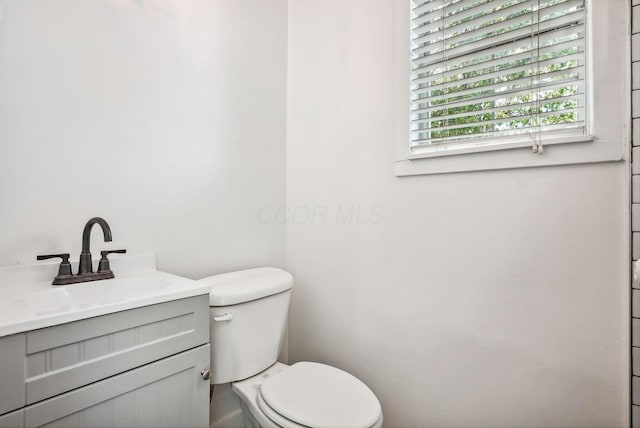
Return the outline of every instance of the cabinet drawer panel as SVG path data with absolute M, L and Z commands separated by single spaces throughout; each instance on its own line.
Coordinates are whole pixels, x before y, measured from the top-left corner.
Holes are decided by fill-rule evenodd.
M 25 427 L 32 427 L 116 427 L 206 427 L 208 423 L 208 398 L 209 382 L 200 378 L 200 371 L 209 365 L 209 345 L 205 345 L 118 375 L 25 408 Z
M 139 308 L 51 327 L 26 333 L 26 403 L 31 404 L 56 395 L 186 350 L 208 342 L 208 300 L 206 295 L 188 298 Z

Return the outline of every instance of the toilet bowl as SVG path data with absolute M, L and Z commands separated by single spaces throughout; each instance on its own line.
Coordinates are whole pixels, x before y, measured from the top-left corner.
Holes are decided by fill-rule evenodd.
M 274 268 L 257 268 L 208 277 L 200 280 L 210 285 L 211 384 L 231 383 L 231 389 L 240 399 L 241 408 L 248 426 L 274 428 L 379 428 L 382 424 L 383 418 L 381 406 L 375 395 L 365 384 L 349 373 L 328 365 L 310 362 L 299 362 L 289 366 L 276 362 L 284 336 L 293 278 L 287 271 Z
M 353 376 L 334 367 L 318 363 L 301 362 L 290 366 L 278 363 L 255 376 L 232 384 L 232 389 L 241 399 L 244 413 L 249 415 L 252 427 L 263 427 L 304 428 L 311 427 L 340 428 L 358 427 L 377 428 L 381 426 L 383 419 L 380 404 L 376 397 L 366 385 Z

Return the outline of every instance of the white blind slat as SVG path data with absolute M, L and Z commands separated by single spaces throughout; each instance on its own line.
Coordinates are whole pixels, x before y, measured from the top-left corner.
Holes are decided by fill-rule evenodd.
M 503 33 L 498 33 L 505 28 L 503 21 L 443 40 L 435 40 L 429 43 L 423 43 L 428 36 L 422 36 L 423 42 L 418 42 L 421 38 L 415 39 L 414 43 L 421 45 L 413 50 L 414 55 L 428 54 L 427 55 L 441 54 L 439 58 L 435 57 L 434 62 L 442 61 L 446 59 L 451 59 L 466 53 L 474 52 L 488 46 L 495 45 L 531 36 L 531 26 L 536 27 L 536 32 L 540 33 L 565 26 L 575 22 L 580 13 L 578 11 L 552 17 L 537 24 L 523 25 L 527 22 L 531 23 L 531 16 L 522 16 L 506 21 L 510 26 Z M 487 37 L 487 31 L 494 34 Z
M 468 29 L 472 22 L 480 19 L 487 21 L 518 12 L 524 12 L 529 11 L 529 7 L 530 0 L 508 0 L 510 1 L 494 2 L 498 4 L 493 6 L 493 12 L 489 11 L 479 16 L 477 6 L 471 9 L 465 9 L 463 14 L 451 15 L 443 16 L 441 10 L 434 14 L 426 14 L 413 19 L 414 29 L 413 34 L 417 37 L 429 32 L 436 30 L 443 30 L 445 37 L 449 34 L 456 30 L 461 31 L 456 27 L 466 25 Z M 476 0 L 472 2 L 478 4 Z
M 446 116 L 446 120 L 450 121 L 457 118 L 480 118 L 487 115 L 493 115 L 498 112 L 504 114 L 505 110 L 510 110 L 509 115 L 504 117 L 513 120 L 521 119 L 531 115 L 531 112 L 536 111 L 537 107 L 537 102 L 532 102 L 514 105 L 493 107 L 477 111 L 460 113 Z M 411 132 L 416 133 L 420 133 L 429 132 L 435 128 L 430 128 L 431 124 L 434 120 L 434 118 L 418 120 L 412 121 L 412 127 Z M 576 111 L 580 113 L 584 113 L 584 107 L 567 107 L 549 111 L 539 114 L 542 115 L 552 116 L 558 113 Z M 560 98 L 553 100 L 557 102 Z M 542 104 L 543 108 L 546 104 Z
M 449 102 L 442 104 L 412 110 L 412 113 L 431 113 L 445 109 L 453 109 L 467 106 L 471 107 L 482 102 L 491 102 L 503 99 L 507 100 L 512 99 L 521 99 L 529 95 L 538 93 L 535 87 L 519 87 L 511 90 L 501 92 L 490 95 L 486 95 L 478 99 L 472 100 L 465 100 Z M 541 92 L 550 91 L 571 87 L 575 87 L 576 95 L 584 94 L 584 81 L 576 81 L 569 83 L 565 82 L 541 85 Z
M 548 65 L 541 70 L 532 71 L 530 64 L 478 75 L 473 77 L 453 81 L 447 84 L 442 83 L 412 91 L 414 104 L 420 104 L 434 97 L 428 96 L 435 90 L 442 91 L 442 95 L 437 96 L 441 98 L 448 98 L 480 92 L 484 93 L 491 90 L 497 90 L 508 85 L 514 86 L 519 82 L 533 84 L 544 79 L 553 79 L 557 77 L 573 78 L 575 80 L 584 80 L 584 65 L 578 65 L 575 59 L 579 55 L 569 55 L 564 57 L 559 62 L 556 58 L 542 62 Z M 567 62 L 576 62 L 576 65 L 560 68 L 560 64 Z M 495 80 L 494 84 L 482 84 L 488 80 Z M 559 67 L 550 67 L 557 64 Z
M 506 126 L 508 123 L 511 127 L 515 123 L 519 127 L 516 129 L 521 129 L 537 127 L 538 121 L 544 122 L 544 118 L 540 119 L 536 117 L 527 116 L 526 114 L 521 116 L 517 116 L 506 118 L 484 120 L 481 124 L 482 129 L 491 130 L 486 132 L 496 132 L 494 129 L 502 127 L 500 125 Z M 442 126 L 430 131 L 447 132 L 458 130 L 464 130 L 473 128 L 468 124 L 456 124 L 458 125 Z M 562 114 L 573 113 L 583 109 L 565 109 L 554 114 L 554 116 L 558 116 Z M 557 126 L 562 126 L 562 123 L 558 123 Z M 417 130 L 415 134 L 421 134 Z M 553 115 L 548 115 L 544 117 L 550 117 Z M 551 124 L 545 126 L 556 126 Z M 497 127 L 493 127 L 492 125 L 497 125 Z
M 533 128 L 522 128 L 506 130 L 490 131 L 482 131 L 475 134 L 470 134 L 451 137 L 440 137 L 436 138 L 432 137 L 425 139 L 412 141 L 411 146 L 415 148 L 445 143 L 450 144 L 472 140 L 503 137 L 508 136 L 528 136 L 527 138 L 535 137 L 539 132 L 554 133 L 563 133 L 569 135 L 576 135 L 583 134 L 586 127 L 585 121 L 576 121 L 571 123 L 558 124 L 554 125 L 549 125 Z
M 525 13 L 532 19 L 539 19 L 543 21 L 558 14 L 564 14 L 582 8 L 584 0 L 558 0 L 541 3 L 534 8 L 530 0 L 494 0 L 488 5 L 477 0 L 464 0 L 455 4 L 462 4 L 458 10 L 453 12 L 444 8 L 412 18 L 414 39 L 425 33 L 440 30 L 446 39 L 453 32 L 459 33 L 471 29 L 482 27 L 498 18 L 510 17 Z M 463 29 L 455 28 L 464 25 Z
M 414 83 L 420 84 L 434 76 L 442 73 L 444 78 L 470 70 L 476 70 L 500 64 L 520 61 L 524 59 L 535 59 L 531 51 L 537 48 L 528 39 L 498 46 L 484 50 L 481 55 L 476 53 L 457 58 L 445 64 L 439 63 L 424 67 L 417 59 L 411 61 L 419 66 L 412 71 L 414 75 Z M 563 51 L 570 48 L 575 47 L 577 51 L 583 51 L 585 47 L 583 25 L 578 28 L 562 29 L 548 32 L 538 37 L 539 49 L 538 54 L 543 57 L 553 53 L 557 56 L 567 55 Z M 427 77 L 421 77 L 426 73 Z

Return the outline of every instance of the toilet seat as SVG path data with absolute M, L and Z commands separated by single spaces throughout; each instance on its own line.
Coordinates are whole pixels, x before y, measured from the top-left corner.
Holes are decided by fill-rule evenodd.
M 357 378 L 337 368 L 319 363 L 300 362 L 266 380 L 260 387 L 257 398 L 257 404 L 265 415 L 284 428 L 320 427 L 327 428 L 370 428 L 381 424 L 381 407 L 379 401 L 370 389 Z
M 309 428 L 304 426 L 287 419 L 280 415 L 272 409 L 266 403 L 259 393 L 257 396 L 257 403 L 260 410 L 269 420 L 275 423 L 278 427 L 285 428 Z

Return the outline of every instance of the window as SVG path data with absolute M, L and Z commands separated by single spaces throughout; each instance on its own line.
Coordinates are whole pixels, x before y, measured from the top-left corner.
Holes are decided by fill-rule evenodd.
M 428 152 L 433 146 L 508 136 L 508 143 L 526 140 L 538 145 L 543 134 L 568 135 L 585 135 L 585 61 L 584 0 L 414 0 L 412 27 L 412 119 L 411 146 L 415 152 Z
M 598 62 L 613 54 L 623 65 L 628 54 L 628 39 L 624 25 L 617 28 L 611 26 L 617 18 L 617 25 L 628 22 L 628 3 L 616 2 L 618 11 L 610 11 L 612 3 L 602 0 L 410 0 L 410 47 L 410 80 L 411 84 L 410 127 L 399 162 L 428 158 L 459 158 L 451 155 L 475 155 L 475 161 L 492 156 L 501 160 L 497 168 L 574 162 L 547 154 L 547 145 L 553 145 L 555 154 L 568 151 L 554 146 L 595 146 L 594 129 L 604 129 L 597 114 L 606 106 L 617 110 L 619 116 L 607 126 L 623 126 L 628 120 L 620 113 L 627 108 L 620 86 L 627 86 L 628 72 L 610 61 L 606 64 L 610 69 L 606 74 Z M 600 154 L 574 157 L 575 162 L 622 159 L 621 143 L 614 150 L 609 147 L 604 159 Z M 515 148 L 520 158 L 525 153 L 533 159 L 538 152 L 540 159 L 511 164 L 501 152 L 513 152 Z M 594 103 L 594 93 L 609 91 L 604 104 Z M 605 28 L 609 33 L 592 37 L 592 26 Z M 616 74 L 617 85 L 614 89 L 606 78 Z M 453 170 L 495 169 L 481 166 L 471 168 L 461 167 Z M 592 92 L 594 78 L 600 87 Z M 441 171 L 437 167 L 435 172 L 449 172 L 448 167 Z M 599 143 L 596 152 L 604 152 Z M 489 151 L 481 157 L 475 154 Z

